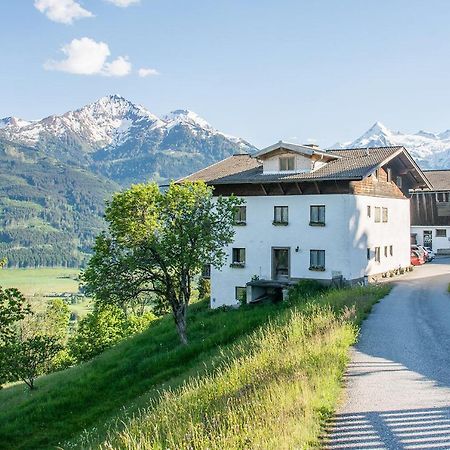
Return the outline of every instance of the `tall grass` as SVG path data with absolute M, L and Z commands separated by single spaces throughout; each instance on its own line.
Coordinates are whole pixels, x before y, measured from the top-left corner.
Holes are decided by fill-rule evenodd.
M 291 305 L 260 328 L 228 348 L 220 366 L 210 373 L 192 377 L 179 388 L 164 390 L 131 418 L 123 417 L 112 425 L 102 442 L 87 435 L 76 443 L 82 448 L 121 449 L 282 449 L 318 447 L 324 423 L 333 414 L 339 395 L 342 376 L 348 360 L 348 347 L 357 339 L 358 325 L 376 301 L 390 291 L 388 286 L 333 291 L 319 295 L 305 303 L 300 298 L 291 298 Z

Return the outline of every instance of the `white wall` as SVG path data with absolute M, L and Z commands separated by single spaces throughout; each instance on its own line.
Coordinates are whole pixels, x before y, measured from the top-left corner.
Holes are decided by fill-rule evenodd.
M 247 208 L 247 226 L 236 226 L 235 242 L 227 248 L 228 260 L 220 271 L 212 269 L 211 276 L 211 307 L 235 304 L 235 286 L 244 286 L 255 274 L 261 279 L 271 279 L 271 255 L 272 247 L 291 247 L 291 278 L 302 278 L 331 279 L 334 272 L 340 272 L 346 280 L 351 280 L 409 265 L 410 243 L 409 200 L 348 195 L 300 195 L 290 196 L 244 197 Z M 318 272 L 309 270 L 310 249 L 322 249 L 326 251 L 326 271 Z M 326 227 L 309 226 L 310 205 L 326 205 Z M 274 226 L 273 224 L 273 206 L 289 206 L 289 226 Z M 232 247 L 246 247 L 246 264 L 244 268 L 230 268 Z M 374 206 L 389 207 L 389 223 L 374 223 Z M 381 262 L 367 261 L 367 246 L 374 247 L 381 246 Z M 384 245 L 394 245 L 394 257 L 384 258 Z M 372 218 L 367 217 L 366 208 L 369 203 L 372 207 Z M 299 251 L 294 251 L 298 245 Z
M 418 245 L 424 245 L 423 238 L 423 230 L 432 230 L 432 244 L 433 250 L 437 252 L 440 249 L 450 249 L 450 227 L 442 226 L 411 226 L 411 234 L 417 234 L 417 241 Z M 447 237 L 436 237 L 436 229 L 445 229 L 447 233 Z

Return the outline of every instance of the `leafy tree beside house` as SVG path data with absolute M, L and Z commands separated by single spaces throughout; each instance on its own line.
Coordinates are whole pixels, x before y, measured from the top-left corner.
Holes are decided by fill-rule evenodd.
M 105 217 L 108 224 L 108 232 L 97 237 L 94 249 L 94 254 L 82 276 L 87 292 L 95 297 L 97 304 L 113 304 L 126 310 L 127 306 L 155 294 L 160 301 L 171 309 L 180 339 L 184 345 L 188 342 L 186 327 L 187 307 L 191 299 L 194 278 L 200 273 L 206 261 L 218 269 L 225 261 L 224 247 L 233 241 L 234 233 L 233 224 L 235 208 L 243 202 L 234 196 L 213 198 L 212 189 L 202 182 L 186 182 L 182 183 L 171 183 L 166 191 L 161 191 L 156 183 L 134 185 L 130 189 L 117 193 L 107 205 Z

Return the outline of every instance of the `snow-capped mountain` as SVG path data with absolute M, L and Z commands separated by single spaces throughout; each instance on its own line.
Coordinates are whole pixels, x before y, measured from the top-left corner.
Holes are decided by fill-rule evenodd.
M 427 132 L 422 130 L 414 134 L 409 134 L 390 130 L 380 122 L 376 122 L 370 129 L 357 139 L 353 141 L 340 144 L 336 144 L 333 148 L 361 148 L 381 146 L 404 146 L 423 169 L 433 169 L 450 168 L 450 129 L 440 133 L 435 133 Z
M 26 121 L 19 118 L 13 117 L 5 117 L 7 118 L 0 119 L 0 129 L 7 128 L 20 128 L 31 124 L 33 122 Z
M 205 120 L 192 111 L 179 109 L 160 118 L 141 106 L 137 105 L 118 95 L 110 95 L 74 111 L 70 111 L 62 115 L 53 115 L 38 121 L 30 122 L 15 118 L 0 119 L 0 138 L 38 149 L 47 155 L 67 163 L 88 167 L 124 184 L 150 179 L 165 180 L 182 176 L 238 152 L 254 151 L 255 147 L 242 139 L 227 135 L 214 128 Z

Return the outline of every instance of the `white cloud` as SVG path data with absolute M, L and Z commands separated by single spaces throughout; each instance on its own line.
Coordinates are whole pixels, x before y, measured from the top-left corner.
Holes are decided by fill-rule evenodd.
M 50 20 L 61 23 L 67 24 L 71 24 L 74 20 L 89 17 L 93 17 L 93 14 L 89 11 L 83 8 L 80 4 L 73 0 L 35 0 L 34 5 L 39 11 L 47 16 Z
M 141 1 L 139 0 L 106 0 L 108 1 L 119 7 L 121 7 L 125 8 L 133 4 L 139 3 Z
M 159 73 L 156 69 L 148 68 L 140 68 L 138 71 L 139 78 L 140 77 L 146 77 L 150 76 L 159 75 Z
M 131 69 L 131 64 L 126 57 L 121 56 L 110 62 L 106 59 L 111 55 L 108 45 L 103 42 L 98 42 L 86 37 L 79 39 L 73 39 L 70 43 L 63 46 L 61 50 L 67 57 L 59 61 L 49 60 L 44 64 L 44 68 L 48 70 L 54 70 L 83 75 L 124 76 L 130 73 Z
M 127 75 L 131 72 L 131 68 L 132 66 L 127 57 L 120 56 L 116 59 L 110 63 L 105 63 L 102 73 L 107 76 L 115 76 L 119 77 Z

